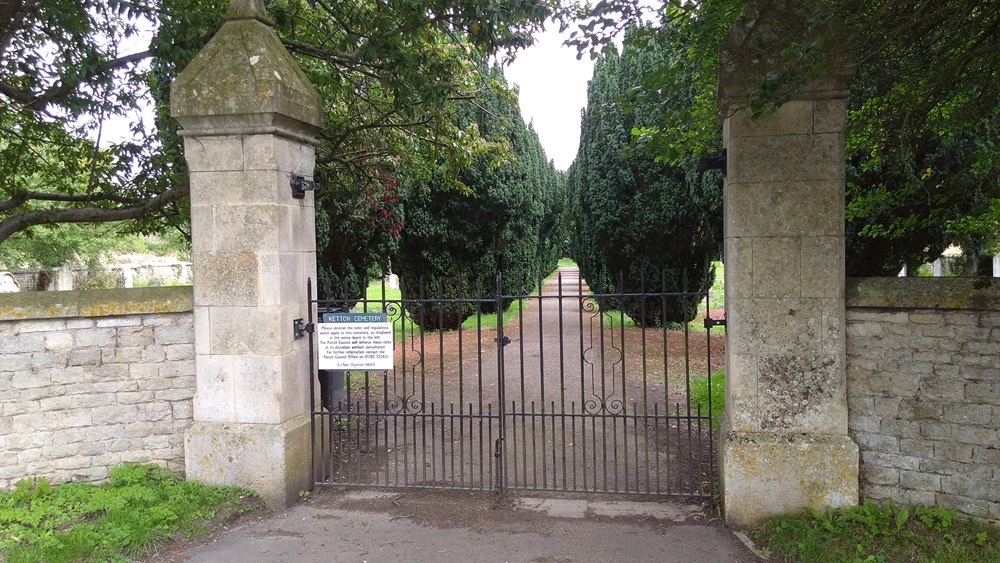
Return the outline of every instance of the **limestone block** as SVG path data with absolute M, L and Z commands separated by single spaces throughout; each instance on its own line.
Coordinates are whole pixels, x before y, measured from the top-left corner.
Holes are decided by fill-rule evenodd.
M 310 416 L 302 415 L 280 425 L 195 422 L 185 433 L 185 469 L 187 478 L 211 485 L 235 485 L 249 487 L 258 491 L 271 508 L 280 509 L 295 503 L 299 492 L 310 488 Z
M 194 255 L 199 254 L 209 253 L 214 251 L 214 206 L 208 205 L 191 205 L 191 241 L 192 259 L 195 263 Z M 193 285 L 197 286 L 199 282 L 196 270 L 192 266 L 192 275 Z
M 305 200 L 293 200 L 299 202 L 307 202 L 298 207 L 289 207 L 289 225 L 290 231 L 288 243 L 288 251 L 293 252 L 315 253 L 316 249 L 315 212 L 312 206 L 312 196 L 308 194 Z
M 211 308 L 207 306 L 195 307 L 193 312 L 194 330 L 195 339 L 194 342 L 195 355 L 207 355 L 212 353 L 210 336 L 211 332 Z
M 138 325 L 130 327 L 121 327 L 117 332 L 117 345 L 124 347 L 143 347 L 148 346 L 154 343 L 154 329 Z
M 846 122 L 847 118 L 846 113 L 847 103 L 846 98 L 835 98 L 833 99 L 818 99 L 813 101 L 813 127 L 812 132 L 817 133 L 838 133 L 846 130 Z
M 186 322 L 182 322 L 178 324 L 166 324 L 154 327 L 154 340 L 157 345 L 166 345 L 192 343 L 193 339 L 192 328 L 190 324 Z
M 260 292 L 258 301 L 262 305 L 277 305 L 305 301 L 306 283 L 306 277 L 304 261 L 306 257 L 303 253 L 276 253 L 259 255 L 260 264 L 259 281 Z
M 235 389 L 234 361 L 232 356 L 199 354 L 195 360 L 196 370 L 198 375 L 196 379 L 196 389 L 193 403 L 196 420 L 211 422 L 216 421 L 220 422 L 235 420 Z
M 213 206 L 270 204 L 279 203 L 292 203 L 292 198 L 287 174 L 272 170 L 248 170 L 246 171 L 192 171 L 190 176 L 191 180 L 191 204 L 195 206 Z
M 282 422 L 280 404 L 285 378 L 281 371 L 281 356 L 238 356 L 234 358 L 235 404 L 235 421 L 243 423 L 277 424 Z
M 728 180 L 725 202 L 725 236 L 744 237 L 815 236 L 844 236 L 844 184 L 843 180 L 750 182 L 733 179 Z
M 725 268 L 724 275 L 727 309 L 731 298 L 752 297 L 753 263 L 753 238 L 728 237 L 724 240 L 725 252 Z
M 744 356 L 733 354 L 726 354 L 726 415 L 733 429 L 742 432 L 752 432 L 760 430 L 759 418 L 757 358 L 753 356 Z
M 843 311 L 836 308 L 837 299 L 775 298 L 766 299 L 744 298 L 727 299 L 727 320 L 729 332 L 727 339 L 727 351 L 743 355 L 842 354 L 844 349 L 844 330 Z
M 231 253 L 258 252 L 276 252 L 288 250 L 288 242 L 290 230 L 287 206 L 281 205 L 266 204 L 235 205 L 217 206 L 214 211 L 213 248 L 214 252 Z
M 306 345 L 292 353 L 281 356 L 282 368 L 285 378 L 280 399 L 282 420 L 286 420 L 301 413 L 310 410 L 309 381 L 313 374 L 309 366 L 310 357 L 307 342 Z
M 800 242 L 801 256 L 801 269 L 802 275 L 800 289 L 800 295 L 804 297 L 827 298 L 843 298 L 845 294 L 845 260 L 843 236 L 839 234 L 835 236 L 803 236 Z
M 194 286 L 194 303 L 199 306 L 253 307 L 261 303 L 260 275 L 260 257 L 252 252 L 232 252 L 230 253 L 193 253 L 193 268 L 198 282 Z
M 215 171 L 222 171 L 231 172 L 244 170 L 244 153 L 242 137 L 238 135 L 221 135 L 196 137 L 190 136 L 184 138 L 184 155 L 189 168 L 192 172 Z M 195 196 L 194 190 L 192 190 L 192 203 Z
M 292 340 L 292 322 L 282 324 L 283 310 L 279 307 L 211 307 L 210 318 L 210 345 L 212 354 L 251 355 L 278 355 L 289 352 Z
M 74 339 L 72 334 L 67 332 L 63 333 L 56 332 L 54 333 L 49 333 L 45 335 L 45 346 L 46 352 L 50 353 L 70 350 L 74 345 Z
M 753 255 L 755 259 L 752 268 L 753 272 L 752 293 L 754 297 L 765 298 L 800 297 L 800 280 L 803 274 L 801 267 L 801 239 L 797 237 L 762 237 L 753 239 Z
M 804 506 L 816 508 L 852 506 L 858 504 L 859 454 L 857 445 L 846 435 L 744 433 L 731 431 L 725 419 L 722 424 L 722 442 L 720 446 L 720 470 L 722 474 L 723 505 L 726 524 L 737 527 L 752 526 L 773 515 L 797 513 Z
M 831 434 L 847 432 L 847 417 L 846 384 L 841 357 L 834 355 L 815 355 L 798 354 L 785 356 L 766 356 L 758 359 L 758 379 L 759 395 L 758 404 L 761 429 L 766 431 L 809 432 Z
M 243 137 L 243 161 L 245 170 L 280 170 L 288 173 L 311 177 L 315 166 L 315 150 L 312 144 L 276 135 L 248 135 Z M 290 188 L 283 195 L 290 197 Z M 285 187 L 289 187 L 286 180 Z
M 844 162 L 846 149 L 844 134 L 824 134 L 769 136 L 748 138 L 740 142 L 730 139 L 727 145 L 728 165 L 727 181 L 733 184 L 787 181 L 791 179 L 798 181 L 839 181 L 843 185 L 845 174 Z
M 781 135 L 804 135 L 814 132 L 814 102 L 810 100 L 793 100 L 781 106 L 770 119 L 752 119 L 752 113 L 748 111 L 738 112 L 731 117 L 728 129 L 729 135 L 733 137 L 747 137 Z

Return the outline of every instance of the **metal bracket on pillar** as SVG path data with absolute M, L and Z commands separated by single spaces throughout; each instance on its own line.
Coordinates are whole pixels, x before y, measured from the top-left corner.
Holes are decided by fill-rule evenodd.
M 726 175 L 727 167 L 727 150 L 723 148 L 722 152 L 716 155 L 700 157 L 698 166 L 699 172 L 704 172 L 710 170 L 721 170 L 724 177 Z
M 704 318 L 704 325 L 705 329 L 709 330 L 714 327 L 717 326 L 727 327 L 726 319 L 715 319 L 710 317 Z
M 293 334 L 295 339 L 298 339 L 302 337 L 307 333 L 312 333 L 314 330 L 314 325 L 311 323 L 305 323 L 304 319 L 298 318 L 293 321 Z
M 298 199 L 304 199 L 306 191 L 315 191 L 316 184 L 314 180 L 308 180 L 304 177 L 300 175 L 292 174 L 290 180 L 290 185 L 292 193 L 292 197 Z

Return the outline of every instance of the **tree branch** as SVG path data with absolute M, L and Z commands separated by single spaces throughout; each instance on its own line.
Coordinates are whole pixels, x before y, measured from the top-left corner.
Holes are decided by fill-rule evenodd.
M 35 98 L 29 105 L 34 111 L 43 111 L 47 105 L 56 99 L 77 88 L 95 76 L 109 72 L 153 56 L 151 51 L 147 50 L 141 52 L 128 55 L 98 65 L 93 71 L 85 73 L 77 80 L 50 88 L 43 94 Z
M 0 212 L 8 211 L 22 205 L 28 201 L 45 201 L 69 203 L 87 203 L 101 201 L 105 201 L 131 205 L 138 205 L 141 201 L 134 198 L 128 198 L 111 194 L 86 194 L 74 195 L 31 191 L 21 193 L 7 201 L 0 203 Z
M 120 221 L 137 219 L 160 210 L 188 194 L 189 188 L 185 182 L 185 185 L 167 191 L 160 195 L 151 198 L 142 205 L 128 208 L 111 209 L 89 208 L 78 208 L 51 210 L 35 210 L 14 214 L 0 221 L 0 244 L 15 233 L 32 226 L 59 223 L 86 223 Z

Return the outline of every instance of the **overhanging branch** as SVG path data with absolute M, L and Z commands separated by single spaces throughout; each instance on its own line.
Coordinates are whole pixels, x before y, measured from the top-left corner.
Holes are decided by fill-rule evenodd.
M 190 188 L 186 185 L 169 190 L 160 195 L 151 198 L 141 205 L 126 208 L 108 209 L 94 208 L 90 207 L 46 210 L 32 210 L 14 214 L 0 222 L 0 244 L 15 233 L 36 225 L 63 223 L 88 223 L 121 221 L 137 219 L 160 210 L 188 194 Z

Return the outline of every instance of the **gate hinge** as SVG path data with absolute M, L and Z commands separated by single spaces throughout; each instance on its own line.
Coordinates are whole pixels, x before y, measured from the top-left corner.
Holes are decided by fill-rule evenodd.
M 298 339 L 302 337 L 307 333 L 312 334 L 315 328 L 313 323 L 305 323 L 304 319 L 298 318 L 293 321 L 293 334 L 295 339 Z
M 710 317 L 706 317 L 704 321 L 704 327 L 707 329 L 711 329 L 712 327 L 719 326 L 725 327 L 727 326 L 725 318 L 721 319 L 715 319 Z
M 290 178 L 290 186 L 293 198 L 300 199 L 304 199 L 306 191 L 315 191 L 316 185 L 315 181 L 293 173 Z

